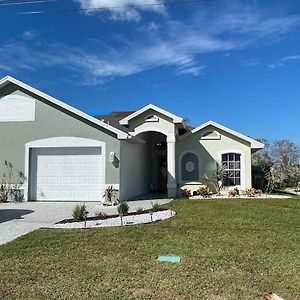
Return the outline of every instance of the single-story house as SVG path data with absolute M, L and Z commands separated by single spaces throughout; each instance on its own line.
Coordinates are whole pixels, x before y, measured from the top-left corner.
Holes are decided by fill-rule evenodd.
M 8 76 L 0 80 L 0 161 L 11 161 L 15 168 L 24 172 L 27 179 L 24 187 L 25 199 L 35 201 L 99 201 L 106 187 L 113 185 L 119 192 L 119 200 L 129 199 L 138 195 L 156 191 L 167 193 L 169 197 L 176 197 L 181 187 L 187 184 L 203 183 L 203 175 L 211 161 L 225 162 L 230 175 L 229 186 L 236 186 L 242 189 L 251 187 L 251 154 L 265 146 L 261 143 L 212 121 L 207 122 L 195 128 L 188 127 L 184 119 L 152 104 L 146 106 L 134 112 L 117 112 L 110 115 L 93 117 L 42 92 L 14 78 Z M 4 173 L 4 165 L 0 162 L 0 174 Z

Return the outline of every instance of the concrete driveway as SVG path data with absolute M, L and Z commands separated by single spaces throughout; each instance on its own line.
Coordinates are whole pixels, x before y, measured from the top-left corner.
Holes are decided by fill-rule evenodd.
M 18 237 L 40 228 L 43 227 L 48 227 L 63 219 L 71 218 L 73 208 L 78 204 L 83 204 L 79 202 L 26 202 L 22 203 L 0 203 L 0 245 L 13 240 Z M 87 210 L 91 213 L 88 215 L 92 215 L 96 212 L 101 211 L 107 214 L 114 214 L 118 211 L 116 207 L 104 207 L 98 202 L 86 202 Z M 145 200 L 128 202 L 131 211 L 140 207 L 146 209 L 151 208 L 152 204 L 157 202 L 161 204 L 168 203 L 171 199 L 157 199 L 153 200 Z

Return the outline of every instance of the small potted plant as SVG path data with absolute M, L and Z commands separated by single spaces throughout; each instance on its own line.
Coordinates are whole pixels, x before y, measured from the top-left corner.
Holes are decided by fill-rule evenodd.
M 112 186 L 114 185 L 109 185 L 105 190 L 103 194 L 104 202 L 103 204 L 106 205 L 114 205 L 118 202 L 116 200 L 117 190 Z

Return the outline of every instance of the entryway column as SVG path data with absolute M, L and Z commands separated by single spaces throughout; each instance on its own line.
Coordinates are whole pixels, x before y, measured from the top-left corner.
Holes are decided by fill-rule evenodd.
M 177 191 L 177 186 L 175 174 L 176 171 L 175 166 L 175 143 L 176 139 L 174 134 L 172 134 L 167 136 L 167 161 L 168 181 L 167 185 L 168 193 L 168 197 L 176 197 Z

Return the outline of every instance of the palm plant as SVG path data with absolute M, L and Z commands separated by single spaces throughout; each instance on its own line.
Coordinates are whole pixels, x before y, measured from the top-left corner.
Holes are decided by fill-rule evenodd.
M 103 199 L 104 197 L 107 201 L 112 202 L 113 198 L 115 198 L 116 194 L 117 194 L 117 190 L 112 186 L 114 185 L 109 185 L 111 186 L 108 186 L 105 190 L 103 194 Z
M 221 194 L 221 190 L 224 185 L 225 181 L 226 180 L 228 176 L 226 168 L 224 164 L 221 164 L 214 160 L 209 163 L 207 169 L 207 173 L 204 173 L 204 178 L 208 183 L 208 185 L 212 186 L 219 196 Z

